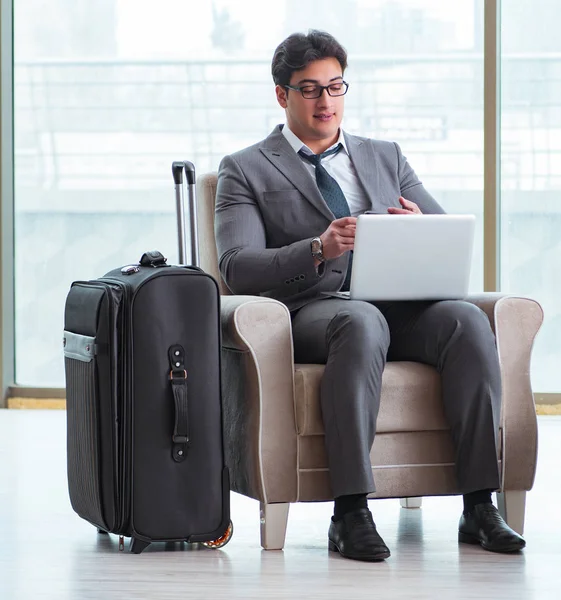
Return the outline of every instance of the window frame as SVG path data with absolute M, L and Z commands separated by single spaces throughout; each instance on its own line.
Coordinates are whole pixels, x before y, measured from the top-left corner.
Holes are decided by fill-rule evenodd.
M 5 407 L 14 387 L 15 373 L 15 337 L 14 266 L 15 262 L 14 245 L 14 168 L 13 101 L 13 0 L 0 0 L 0 171 L 0 334 L 0 381 L 1 385 L 0 408 Z

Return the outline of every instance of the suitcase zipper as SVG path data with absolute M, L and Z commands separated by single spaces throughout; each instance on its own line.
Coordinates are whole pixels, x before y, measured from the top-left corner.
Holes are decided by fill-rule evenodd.
M 126 522 L 126 512 L 124 501 L 125 494 L 121 479 L 123 471 L 122 462 L 120 459 L 123 453 L 123 435 L 119 435 L 119 430 L 123 421 L 123 417 L 119 418 L 119 411 L 117 406 L 119 391 L 117 388 L 112 388 L 111 392 L 112 396 L 112 421 L 114 425 L 112 436 L 113 437 L 114 467 L 115 476 L 113 482 L 115 505 L 115 521 L 114 532 L 119 534 Z M 127 304 L 115 296 L 115 287 L 121 288 L 125 296 L 126 292 L 125 286 L 116 281 L 107 282 L 99 280 L 91 280 L 87 281 L 77 281 L 72 284 L 77 285 L 95 288 L 102 288 L 109 298 L 108 305 L 108 315 L 110 326 L 117 323 L 117 318 L 118 310 L 114 310 L 115 304 L 123 306 Z M 115 346 L 116 340 L 112 338 L 109 342 L 110 367 L 113 368 L 112 354 L 115 350 Z M 112 381 L 118 381 L 114 372 L 111 377 Z M 119 366 L 117 361 L 114 368 L 118 370 Z
M 129 338 L 130 325 L 129 321 L 130 291 L 127 285 L 119 280 L 105 277 L 99 280 L 111 295 L 117 287 L 123 294 L 121 302 L 121 327 L 118 333 L 120 337 L 116 342 L 123 352 L 120 358 L 120 363 L 125 370 L 122 380 L 122 389 L 117 391 L 117 398 L 121 396 L 120 417 L 118 421 L 119 440 L 118 481 L 118 492 L 117 502 L 120 498 L 120 519 L 117 530 L 129 534 L 130 525 L 130 481 L 127 477 L 127 473 L 130 473 L 132 464 L 129 457 L 132 441 L 131 429 L 132 425 L 132 419 L 131 408 L 127 402 L 127 398 L 132 398 L 130 363 L 129 357 L 126 353 L 129 346 Z

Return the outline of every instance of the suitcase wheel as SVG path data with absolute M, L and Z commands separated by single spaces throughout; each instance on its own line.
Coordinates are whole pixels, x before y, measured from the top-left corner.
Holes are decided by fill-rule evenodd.
M 230 521 L 227 529 L 223 536 L 215 540 L 211 541 L 202 542 L 203 546 L 212 549 L 217 549 L 221 548 L 227 544 L 230 540 L 233 534 L 233 525 L 232 521 Z

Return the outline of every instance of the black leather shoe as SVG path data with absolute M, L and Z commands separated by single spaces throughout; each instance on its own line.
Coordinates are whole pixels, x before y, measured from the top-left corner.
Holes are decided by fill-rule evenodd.
M 339 552 L 343 557 L 356 560 L 369 561 L 380 561 L 390 557 L 390 552 L 377 531 L 370 510 L 363 508 L 345 514 L 339 521 L 332 521 L 329 530 L 329 550 Z
M 526 543 L 522 537 L 508 526 L 499 513 L 496 507 L 489 503 L 478 504 L 467 514 L 462 515 L 459 525 L 459 543 L 480 544 L 484 549 L 495 552 L 507 553 L 520 551 L 525 547 Z

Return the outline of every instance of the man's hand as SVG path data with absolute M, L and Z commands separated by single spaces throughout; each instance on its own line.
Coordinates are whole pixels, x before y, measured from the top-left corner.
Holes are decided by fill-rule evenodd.
M 402 208 L 391 207 L 387 209 L 389 214 L 404 214 L 408 215 L 413 214 L 423 214 L 417 205 L 417 204 L 400 196 L 399 201 L 402 207 Z
M 356 217 L 343 217 L 332 222 L 328 228 L 320 237 L 322 241 L 323 249 L 323 254 L 326 260 L 337 258 L 349 250 L 353 250 L 356 228 Z

